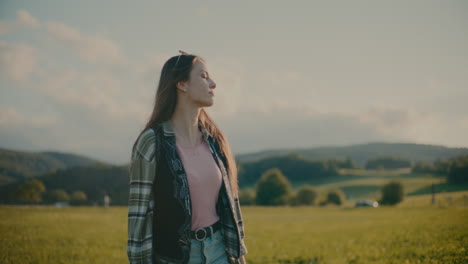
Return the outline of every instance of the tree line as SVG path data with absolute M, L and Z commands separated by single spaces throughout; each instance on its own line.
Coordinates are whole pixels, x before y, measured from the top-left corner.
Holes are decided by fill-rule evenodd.
M 443 175 L 447 176 L 448 183 L 457 184 L 468 184 L 468 155 L 462 155 L 446 160 L 441 160 L 439 159 L 432 163 L 425 162 L 421 161 L 417 163 L 413 168 L 413 172 L 422 173 L 426 173 Z
M 29 202 L 34 203 L 51 203 L 59 201 L 68 201 L 74 204 L 102 204 L 103 197 L 107 195 L 111 197 L 113 205 L 126 205 L 128 201 L 128 186 L 129 178 L 127 166 L 98 165 L 100 166 L 76 167 L 52 171 L 35 179 L 43 184 L 43 188 L 36 182 L 28 180 L 0 187 L 0 203 L 12 204 Z M 245 188 L 251 186 L 256 186 L 266 172 L 271 169 L 276 168 L 285 176 L 287 181 L 298 184 L 318 180 L 322 182 L 328 181 L 339 175 L 339 169 L 347 169 L 358 168 L 349 157 L 343 160 L 335 159 L 329 159 L 315 160 L 307 159 L 297 154 L 290 154 L 286 156 L 269 158 L 254 162 L 238 163 L 239 169 L 239 183 L 243 191 L 244 203 L 249 201 L 249 197 L 260 197 L 257 199 L 263 199 L 261 195 L 257 196 L 256 191 Z M 468 154 L 447 160 L 437 160 L 432 163 L 423 162 L 411 163 L 399 157 L 378 157 L 368 161 L 366 168 L 375 168 L 394 169 L 411 164 L 413 173 L 432 173 L 447 176 L 449 183 L 460 184 L 468 184 Z M 304 186 L 297 191 L 298 196 L 277 198 L 281 201 L 287 200 L 289 204 L 301 204 L 303 199 L 310 199 L 318 194 L 311 194 L 312 186 Z M 344 195 L 340 190 L 336 190 L 327 195 L 327 202 L 343 200 Z M 30 190 L 31 194 L 25 194 Z
M 240 191 L 239 197 L 241 204 L 246 205 L 276 206 L 287 205 L 295 206 L 300 205 L 318 205 L 322 206 L 327 204 L 342 205 L 346 199 L 345 193 L 338 188 L 327 192 L 325 197 L 322 201 L 318 201 L 319 195 L 318 191 L 311 185 L 302 185 L 295 194 L 292 191 L 291 183 L 279 168 L 272 168 L 263 173 L 255 186 L 255 190 L 251 189 L 244 189 Z M 398 181 L 391 181 L 382 187 L 381 191 L 382 195 L 378 202 L 379 204 L 388 205 L 394 205 L 402 201 L 404 197 L 404 192 L 402 183 Z
M 316 160 L 308 159 L 296 153 L 292 153 L 285 156 L 272 157 L 253 162 L 239 163 L 238 167 L 239 175 L 238 177 L 241 187 L 251 185 L 255 183 L 263 172 L 271 168 L 278 168 L 286 174 L 287 174 L 290 181 L 297 182 L 302 182 L 317 179 L 324 179 L 337 176 L 339 175 L 339 169 L 348 168 L 355 168 L 356 166 L 350 158 L 344 160 L 334 159 L 335 158 Z
M 47 192 L 44 183 L 36 179 L 28 179 L 21 185 L 19 187 L 16 192 L 16 196 L 20 202 L 28 204 L 41 204 L 39 203 L 51 204 L 59 202 L 67 202 L 73 205 L 87 205 L 87 195 L 82 191 L 74 191 L 70 194 L 63 189 L 54 189 Z

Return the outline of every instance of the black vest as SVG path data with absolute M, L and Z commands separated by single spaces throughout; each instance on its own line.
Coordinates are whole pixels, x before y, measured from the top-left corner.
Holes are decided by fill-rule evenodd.
M 160 131 L 155 131 L 160 141 L 156 146 L 161 152 L 156 156 L 157 160 L 156 173 L 152 189 L 153 189 L 154 214 L 153 215 L 153 254 L 155 263 L 163 262 L 158 260 L 158 256 L 173 263 L 187 263 L 189 255 L 187 240 L 181 239 L 181 234 L 183 225 L 191 221 L 179 199 L 176 198 L 178 194 L 175 186 L 181 186 L 180 182 L 176 184 L 177 179 L 170 170 L 168 158 L 171 155 L 165 155 L 169 148 L 164 147 L 164 137 Z M 222 183 L 216 207 L 219 216 L 222 218 L 221 209 L 222 204 L 221 199 L 221 195 L 227 195 L 224 185 Z M 221 157 L 222 161 L 226 167 L 225 157 Z M 215 144 L 216 151 L 219 151 L 219 146 Z

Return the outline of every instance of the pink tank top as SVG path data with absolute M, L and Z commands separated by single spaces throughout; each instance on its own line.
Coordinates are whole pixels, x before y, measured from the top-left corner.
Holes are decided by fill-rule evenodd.
M 182 160 L 188 181 L 192 204 L 192 230 L 211 225 L 219 220 L 216 210 L 216 203 L 218 199 L 219 192 L 222 182 L 222 175 L 220 170 L 212 156 L 207 142 L 204 139 L 202 143 L 195 147 L 182 145 L 176 142 L 176 146 L 179 154 Z

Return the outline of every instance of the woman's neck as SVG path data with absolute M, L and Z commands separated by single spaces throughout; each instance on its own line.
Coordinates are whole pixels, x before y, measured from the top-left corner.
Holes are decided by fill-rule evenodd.
M 186 104 L 185 107 L 180 106 L 176 107 L 176 110 L 172 116 L 170 121 L 176 135 L 176 139 L 182 144 L 188 146 L 195 146 L 199 144 L 201 140 L 201 132 L 198 127 L 198 121 L 201 108 L 197 107 L 188 107 Z M 183 103 L 179 105 L 184 105 Z

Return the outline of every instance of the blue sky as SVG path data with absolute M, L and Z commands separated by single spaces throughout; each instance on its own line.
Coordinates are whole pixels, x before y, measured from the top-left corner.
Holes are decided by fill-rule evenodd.
M 162 64 L 180 49 L 201 56 L 207 61 L 210 75 L 218 83 L 214 106 L 207 109 L 226 134 L 235 153 L 244 153 L 266 149 L 346 145 L 376 141 L 389 142 L 408 142 L 468 148 L 468 15 L 468 1 L 458 1 L 190 1 L 0 1 L 0 147 L 25 151 L 40 151 L 51 150 L 77 153 L 118 164 L 128 162 L 131 145 L 149 117 Z

